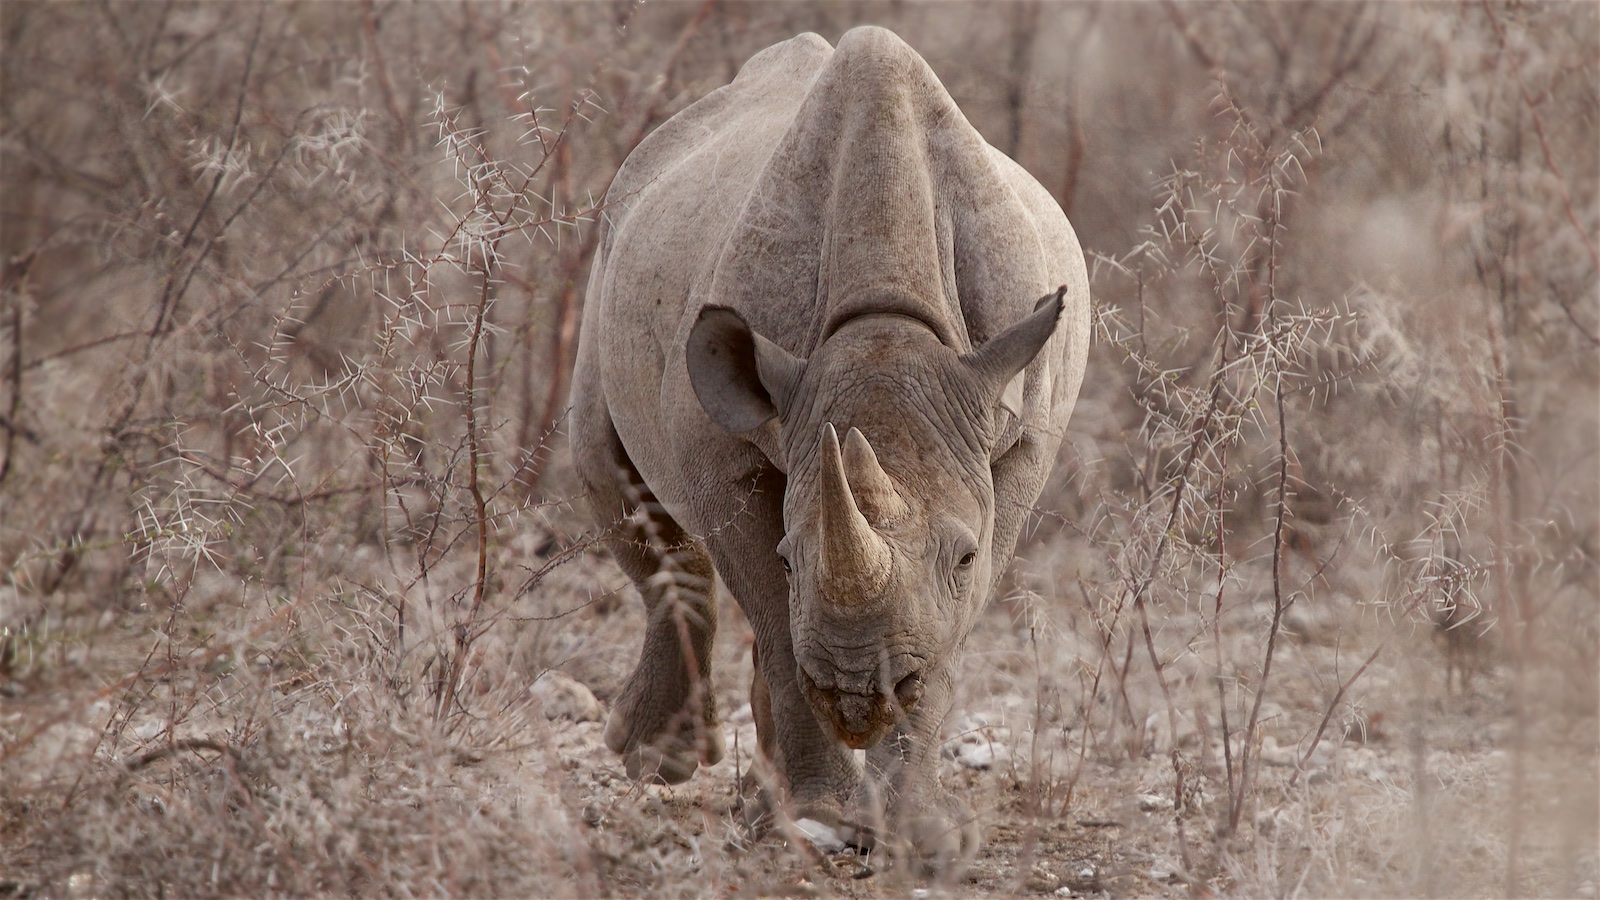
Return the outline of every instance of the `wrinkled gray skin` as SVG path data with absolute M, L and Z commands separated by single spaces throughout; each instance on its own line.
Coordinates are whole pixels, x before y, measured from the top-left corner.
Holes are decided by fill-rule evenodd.
M 631 154 L 608 193 L 608 222 L 589 285 L 573 390 L 572 446 L 577 467 L 616 558 L 644 596 L 650 619 L 640 661 L 614 706 L 605 734 L 633 777 L 679 783 L 725 750 L 709 686 L 716 572 L 743 608 L 756 637 L 752 696 L 760 747 L 776 776 L 762 803 L 787 802 L 790 813 L 910 844 L 932 867 L 958 865 L 977 851 L 978 830 L 971 814 L 936 783 L 938 739 L 964 640 L 1011 558 L 1025 513 L 1040 493 L 1080 385 L 1089 336 L 1088 287 L 1080 245 L 1056 203 L 1025 171 L 981 140 L 919 55 L 887 30 L 859 27 L 832 48 L 817 35 L 804 34 L 754 56 L 735 79 L 663 124 Z M 865 772 L 851 748 L 867 748 Z

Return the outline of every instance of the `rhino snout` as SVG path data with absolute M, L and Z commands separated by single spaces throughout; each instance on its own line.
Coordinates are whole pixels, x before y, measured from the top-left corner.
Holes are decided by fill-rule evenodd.
M 830 726 L 838 738 L 853 749 L 864 749 L 877 744 L 922 698 L 925 687 L 922 673 L 914 671 L 898 677 L 891 692 L 882 690 L 869 694 L 842 690 L 830 683 L 825 687 L 801 666 L 800 679 L 805 695 L 821 721 Z

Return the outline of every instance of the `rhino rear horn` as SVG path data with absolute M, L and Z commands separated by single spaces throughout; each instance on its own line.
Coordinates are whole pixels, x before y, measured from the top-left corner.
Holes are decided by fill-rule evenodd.
M 822 428 L 820 477 L 821 485 L 821 545 L 819 575 L 824 592 L 834 602 L 844 604 L 868 599 L 879 594 L 888 582 L 892 566 L 892 554 L 885 539 L 876 532 L 855 503 L 836 431 L 829 422 Z
M 858 428 L 852 427 L 847 434 L 843 446 L 843 467 L 849 487 L 858 507 L 869 522 L 878 527 L 898 519 L 907 511 L 907 505 L 894 486 L 893 482 L 880 464 L 868 440 Z
M 735 433 L 750 432 L 783 413 L 804 369 L 804 363 L 751 329 L 739 313 L 729 308 L 709 305 L 701 310 L 685 344 L 686 364 L 694 392 L 710 418 L 727 431 Z
M 1052 294 L 1041 298 L 1032 313 L 963 358 L 993 398 L 999 400 L 1015 377 L 1029 365 L 1053 334 L 1063 308 L 1066 289 L 1064 284 Z

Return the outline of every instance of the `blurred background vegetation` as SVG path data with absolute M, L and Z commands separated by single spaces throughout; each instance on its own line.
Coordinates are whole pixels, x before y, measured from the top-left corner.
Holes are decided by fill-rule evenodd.
M 618 580 L 590 554 L 561 435 L 576 326 L 608 179 L 645 133 L 733 75 L 755 51 L 806 30 L 832 41 L 856 24 L 887 25 L 922 53 L 975 126 L 1055 194 L 1090 257 L 1100 333 L 1070 435 L 1003 607 L 1055 623 L 1060 682 L 1084 678 L 1087 711 L 1109 681 L 1151 680 L 1081 726 L 1074 744 L 1157 746 L 1146 713 L 1224 749 L 1216 841 L 1239 829 L 1263 697 L 1278 635 L 1323 631 L 1362 650 L 1304 666 L 1315 692 L 1295 739 L 1372 725 L 1357 699 L 1361 660 L 1441 645 L 1444 694 L 1482 674 L 1494 693 L 1478 710 L 1509 727 L 1493 744 L 1511 754 L 1489 884 L 1409 871 L 1370 890 L 1592 892 L 1600 540 L 1600 7 L 1586 3 L 580 3 L 9 3 L 0 10 L 0 683 L 1 880 L 58 894 L 80 874 L 127 892 L 517 892 L 555 873 L 580 894 L 651 889 L 571 856 L 580 814 L 526 866 L 473 865 L 528 850 L 528 825 L 459 809 L 450 864 L 417 862 L 396 832 L 361 832 L 357 853 L 325 819 L 402 821 L 376 772 L 434 772 L 432 757 L 526 744 L 515 711 L 529 680 L 560 662 L 604 699 L 627 670 L 631 649 L 574 662 L 612 634 L 602 622 Z M 272 722 L 321 710 L 371 766 L 363 790 L 268 772 L 306 732 Z M 1579 842 L 1548 867 L 1533 852 L 1531 740 L 1582 762 L 1561 822 Z M 194 813 L 144 855 L 149 799 Z M 239 850 L 222 869 L 172 862 L 210 840 Z M 1223 890 L 1289 892 L 1219 863 L 1209 870 Z M 1332 874 L 1320 890 L 1357 890 Z M 1185 647 L 1209 668 L 1183 669 Z

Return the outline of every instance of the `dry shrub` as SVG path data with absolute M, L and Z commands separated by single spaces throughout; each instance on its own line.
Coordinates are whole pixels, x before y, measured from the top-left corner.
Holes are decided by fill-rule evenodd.
M 9 4 L 2 21 L 0 281 L 0 893 L 661 895 L 878 886 L 776 840 L 753 844 L 734 823 L 731 791 L 751 748 L 677 793 L 628 785 L 599 745 L 597 723 L 549 719 L 531 684 L 559 669 L 609 700 L 633 661 L 641 616 L 574 505 L 561 434 L 581 294 L 609 176 L 640 137 L 777 39 L 871 21 L 892 26 L 925 54 L 978 128 L 1035 172 L 1067 209 L 1093 259 L 1099 335 L 1079 408 L 1008 593 L 974 633 L 957 739 L 992 741 L 989 771 L 947 770 L 990 809 L 996 838 L 964 891 L 1362 895 L 1594 893 L 1600 511 L 1600 315 L 1595 302 L 1600 184 L 1598 12 L 1591 6 L 674 4 L 423 5 Z M 729 610 L 717 689 L 725 711 L 743 704 L 739 619 Z

